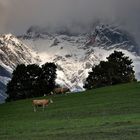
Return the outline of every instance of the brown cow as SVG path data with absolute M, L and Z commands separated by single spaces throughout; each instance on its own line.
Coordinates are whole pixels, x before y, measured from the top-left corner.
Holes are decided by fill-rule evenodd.
M 36 108 L 39 106 L 42 106 L 43 108 L 43 112 L 44 110 L 44 109 L 47 105 L 48 107 L 48 104 L 53 103 L 52 99 L 36 99 L 38 100 L 34 100 L 32 101 L 34 109 L 34 112 L 36 112 Z
M 56 94 L 62 94 L 70 91 L 70 89 L 68 88 L 56 88 L 52 91 Z

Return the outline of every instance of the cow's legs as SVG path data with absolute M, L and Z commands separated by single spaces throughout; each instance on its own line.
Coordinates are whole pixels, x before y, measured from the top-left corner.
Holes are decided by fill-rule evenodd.
M 43 108 L 43 112 L 44 111 L 45 105 L 43 103 L 43 107 L 42 105 Z
M 36 106 L 34 104 L 34 112 L 36 112 Z

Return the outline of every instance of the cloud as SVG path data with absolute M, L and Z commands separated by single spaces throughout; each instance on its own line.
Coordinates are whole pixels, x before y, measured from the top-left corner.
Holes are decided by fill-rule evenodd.
M 108 21 L 116 23 L 121 25 L 131 32 L 137 36 L 140 35 L 140 14 L 139 16 L 140 9 L 139 4 L 140 6 L 140 1 L 138 0 L 124 0 L 126 1 L 118 0 L 0 0 L 0 32 L 11 32 L 17 34 L 23 33 L 24 32 L 32 25 L 46 26 L 55 27 L 59 27 L 66 26 L 71 27 L 74 29 L 78 28 L 73 26 L 79 26 L 79 24 L 81 24 L 83 28 L 87 26 L 91 23 L 99 19 L 103 21 Z
M 7 21 L 9 10 L 9 5 L 10 3 L 6 0 L 5 1 L 1 0 L 0 1 L 0 32 L 5 32 L 6 31 L 6 27 Z

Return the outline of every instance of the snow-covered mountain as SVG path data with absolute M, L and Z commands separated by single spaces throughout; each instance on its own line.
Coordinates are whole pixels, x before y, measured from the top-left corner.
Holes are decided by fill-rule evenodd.
M 11 79 L 11 74 L 16 65 L 23 63 L 26 64 L 37 63 L 42 64 L 48 62 L 55 62 L 58 68 L 57 73 L 57 77 L 56 82 L 61 85 L 69 87 L 73 91 L 78 91 L 83 90 L 83 84 L 87 76 L 89 71 L 91 70 L 92 66 L 98 64 L 102 60 L 106 60 L 106 57 L 110 54 L 115 50 L 123 51 L 127 55 L 133 60 L 134 69 L 136 72 L 136 78 L 140 81 L 140 54 L 139 47 L 136 42 L 133 36 L 127 32 L 118 27 L 107 25 L 99 24 L 92 28 L 90 32 L 86 33 L 79 34 L 74 34 L 66 30 L 54 32 L 47 30 L 47 28 L 42 28 L 33 26 L 28 30 L 26 34 L 18 36 L 18 39 L 14 36 L 10 34 L 0 36 L 0 99 L 5 99 L 6 95 L 5 93 L 7 81 Z
M 31 47 L 31 49 L 37 51 L 43 63 L 48 62 L 54 62 L 58 65 L 57 78 L 56 82 L 63 86 L 70 87 L 71 90 L 83 90 L 83 83 L 88 75 L 88 73 L 93 65 L 98 64 L 101 60 L 105 60 L 107 56 L 113 52 L 114 50 L 118 50 L 122 51 L 133 59 L 135 68 L 136 74 L 137 79 L 140 79 L 140 57 L 139 48 L 132 35 L 118 27 L 111 26 L 107 25 L 99 24 L 92 29 L 91 32 L 82 34 L 73 34 L 68 31 L 59 32 L 53 33 L 42 28 L 32 26 L 27 32 L 26 34 L 19 37 L 26 45 Z
M 7 82 L 11 79 L 11 74 L 15 67 L 19 64 L 28 64 L 35 63 L 39 62 L 39 58 L 35 52 L 33 51 L 28 47 L 21 42 L 21 41 L 11 34 L 5 34 L 0 36 L 0 102 L 2 102 L 6 97 L 5 90 L 6 92 L 6 86 Z

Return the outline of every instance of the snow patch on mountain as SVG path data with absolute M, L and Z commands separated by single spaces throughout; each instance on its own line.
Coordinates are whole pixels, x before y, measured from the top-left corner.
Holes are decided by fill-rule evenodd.
M 66 86 L 70 88 L 72 92 L 73 91 L 77 91 L 84 90 L 83 87 L 84 82 L 88 75 L 88 73 L 91 69 L 93 65 L 100 64 L 98 63 L 102 60 L 106 60 L 106 57 L 110 55 L 115 50 L 122 51 L 131 58 L 134 62 L 134 68 L 136 72 L 136 76 L 140 81 L 140 74 L 139 76 L 140 66 L 140 58 L 134 48 L 135 48 L 134 44 L 130 41 L 126 43 L 125 36 L 123 41 L 123 37 L 117 42 L 114 38 L 114 41 L 112 38 L 112 43 L 108 44 L 103 41 L 105 34 L 104 35 L 100 33 L 100 34 L 95 33 L 90 35 L 86 34 L 77 36 L 70 36 L 66 35 L 54 34 L 50 36 L 47 36 L 47 38 L 37 38 L 23 39 L 23 42 L 29 46 L 34 50 L 37 51 L 42 61 L 42 64 L 48 62 L 52 62 L 56 63 L 58 68 L 57 73 L 57 77 L 56 82 L 62 86 Z M 130 52 L 129 44 L 133 49 L 132 48 Z M 125 47 L 123 46 L 125 43 Z
M 0 102 L 4 100 L 7 96 L 5 93 L 6 89 L 6 86 L 8 82 L 11 78 L 12 74 L 12 72 L 18 64 L 24 64 L 39 63 L 40 61 L 40 60 L 36 53 L 33 51 L 22 42 L 13 35 L 11 34 L 2 34 L 4 35 L 0 35 Z

